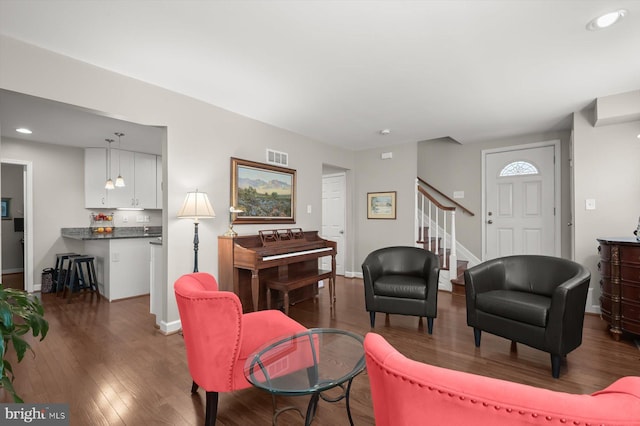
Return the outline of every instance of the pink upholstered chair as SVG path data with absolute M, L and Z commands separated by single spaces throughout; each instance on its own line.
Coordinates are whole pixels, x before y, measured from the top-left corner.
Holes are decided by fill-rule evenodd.
M 207 273 L 193 273 L 181 276 L 174 284 L 174 288 L 181 321 L 187 355 L 189 370 L 193 380 L 192 393 L 197 392 L 199 386 L 206 390 L 206 406 L 205 425 L 214 425 L 217 417 L 218 393 L 242 389 L 250 386 L 244 375 L 243 369 L 247 357 L 254 351 L 267 342 L 278 337 L 305 331 L 307 329 L 278 310 L 261 311 L 244 314 L 239 298 L 232 292 L 218 291 L 218 284 L 214 277 Z
M 367 333 L 364 342 L 367 370 L 370 383 L 376 426 L 456 425 L 493 426 L 507 426 L 540 424 L 547 425 L 640 425 L 640 377 L 623 377 L 604 389 L 589 395 L 569 394 L 438 367 L 414 361 L 403 356 L 378 334 Z

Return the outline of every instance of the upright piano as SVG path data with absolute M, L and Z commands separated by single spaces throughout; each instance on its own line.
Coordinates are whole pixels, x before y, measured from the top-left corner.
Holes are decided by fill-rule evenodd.
M 293 290 L 289 293 L 290 304 L 314 297 L 318 294 L 317 282 L 328 277 L 329 281 L 330 299 L 334 301 L 334 293 L 337 243 L 320 237 L 317 231 L 304 231 L 299 228 L 285 229 L 263 230 L 254 235 L 238 236 L 218 236 L 218 279 L 221 290 L 232 291 L 238 295 L 245 311 L 255 311 L 267 308 L 266 291 L 268 281 L 307 283 L 304 287 Z M 321 270 L 318 265 L 319 258 L 331 255 L 331 270 Z M 272 300 L 271 306 L 278 306 L 281 300 Z

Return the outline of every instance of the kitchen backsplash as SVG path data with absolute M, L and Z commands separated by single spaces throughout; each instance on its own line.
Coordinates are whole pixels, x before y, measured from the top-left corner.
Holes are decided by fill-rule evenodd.
M 112 209 L 87 209 L 87 220 L 86 225 L 88 228 L 91 224 L 91 215 L 101 213 L 113 216 L 113 227 L 129 227 L 152 226 L 162 226 L 162 210 L 123 211 Z

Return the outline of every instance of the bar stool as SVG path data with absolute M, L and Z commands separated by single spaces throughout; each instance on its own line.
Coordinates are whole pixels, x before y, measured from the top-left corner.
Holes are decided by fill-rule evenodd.
M 95 269 L 94 256 L 90 256 L 82 255 L 83 256 L 71 257 L 71 262 L 69 278 L 63 290 L 63 297 L 66 297 L 67 288 L 69 291 L 69 297 L 66 303 L 70 302 L 74 292 L 78 292 L 81 290 L 88 290 L 97 294 L 99 300 L 100 296 Z
M 81 255 L 77 253 L 71 252 L 69 253 L 60 253 L 56 254 L 56 261 L 53 274 L 53 281 L 55 288 L 56 295 L 59 295 L 63 290 L 67 280 L 69 278 L 68 273 L 69 267 L 71 263 L 70 259 Z

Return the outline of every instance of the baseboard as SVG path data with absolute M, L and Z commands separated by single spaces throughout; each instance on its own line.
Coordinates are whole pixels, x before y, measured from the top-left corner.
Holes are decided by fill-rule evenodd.
M 176 320 L 171 322 L 161 321 L 159 326 L 160 330 L 163 334 L 168 335 L 174 334 L 180 331 L 181 329 L 181 322 L 180 320 Z
M 600 303 L 594 303 L 593 296 L 593 288 L 589 288 L 588 291 L 585 309 L 585 312 L 599 314 L 601 313 L 600 307 Z
M 451 279 L 450 274 L 448 270 L 440 270 L 439 275 L 438 285 L 438 289 L 443 291 L 452 292 L 453 290 L 453 284 L 451 283 Z
M 24 272 L 24 268 L 12 268 L 4 270 L 2 272 L 3 275 L 8 274 L 22 273 Z
M 345 271 L 345 273 L 344 277 L 347 278 L 363 278 L 363 276 L 362 272 L 357 272 L 349 271 L 351 272 Z

